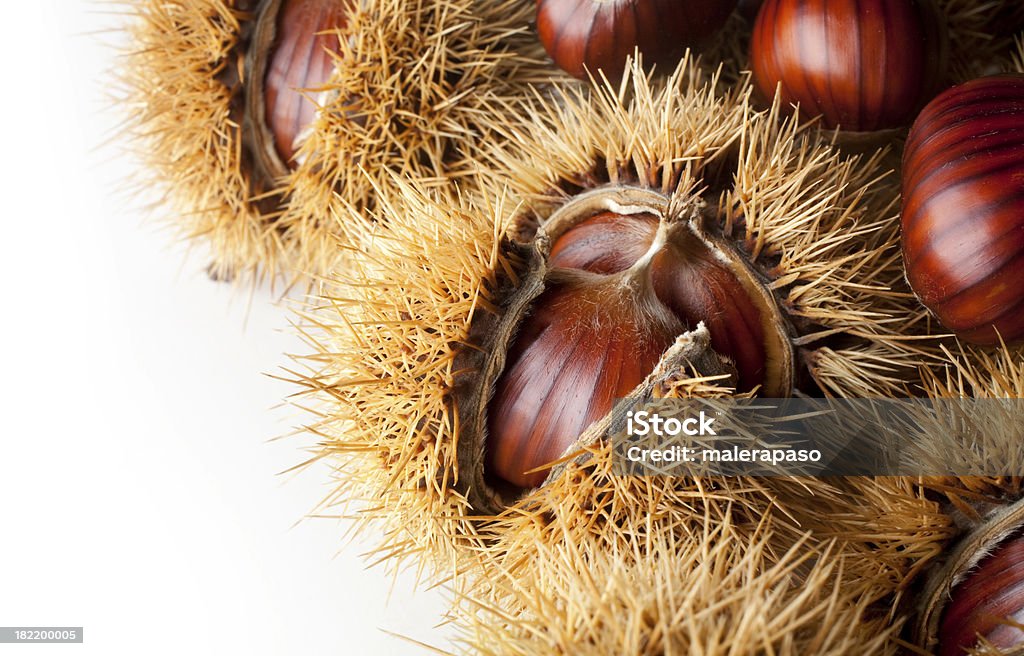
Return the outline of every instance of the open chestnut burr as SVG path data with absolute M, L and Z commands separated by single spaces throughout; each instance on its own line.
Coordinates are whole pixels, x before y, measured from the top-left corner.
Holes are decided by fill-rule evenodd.
M 489 407 L 487 463 L 492 475 L 524 489 L 541 484 L 548 473 L 539 468 L 559 458 L 590 425 L 609 414 L 618 400 L 631 394 L 653 371 L 678 338 L 699 325 L 710 332 L 710 349 L 722 359 L 705 376 L 729 371 L 733 386 L 744 393 L 756 389 L 766 396 L 788 396 L 793 387 L 794 356 L 789 327 L 763 280 L 728 242 L 705 227 L 701 201 L 689 207 L 670 207 L 666 196 L 638 188 L 614 187 L 577 196 L 547 220 L 534 242 L 536 268 L 531 275 L 545 291 L 525 304 L 536 293 L 531 283 L 522 288 L 527 299 L 511 298 L 510 305 L 525 310 L 524 318 L 511 310 L 496 331 L 502 335 L 521 320 Z
M 485 140 L 491 123 L 504 121 L 512 106 L 536 81 L 558 84 L 529 24 L 535 7 L 521 2 L 466 0 L 176 0 L 132 0 L 124 4 L 133 17 L 132 40 L 123 71 L 124 106 L 130 108 L 138 152 L 152 176 L 145 184 L 167 190 L 168 220 L 185 236 L 211 246 L 211 276 L 227 280 L 278 279 L 301 283 L 336 266 L 345 256 L 338 244 L 357 240 L 350 226 L 330 220 L 342 205 L 368 207 L 393 174 L 435 180 L 465 176 L 473 161 L 468 154 Z M 483 99 L 497 101 L 484 112 Z
M 507 231 L 506 257 L 521 261 L 513 274 L 501 275 L 488 304 L 500 309 L 476 314 L 466 341 L 474 345 L 457 353 L 455 369 L 463 373 L 452 397 L 460 433 L 459 468 L 475 508 L 500 508 L 524 492 L 558 478 L 561 465 L 589 446 L 604 443 L 630 405 L 663 395 L 680 377 L 712 381 L 728 394 L 785 397 L 794 393 L 852 395 L 904 392 L 899 372 L 919 356 L 899 352 L 904 342 L 881 337 L 900 320 L 878 320 L 888 312 L 919 312 L 916 301 L 900 290 L 902 273 L 894 248 L 895 217 L 883 218 L 892 200 L 864 178 L 852 183 L 855 163 L 835 150 L 809 155 L 813 129 L 781 148 L 780 161 L 768 154 L 776 140 L 798 128 L 794 121 L 779 121 L 779 107 L 757 114 L 741 103 L 735 111 L 704 111 L 705 97 L 683 83 L 680 70 L 658 91 L 648 88 L 637 65 L 629 110 L 611 86 L 591 90 L 597 97 L 569 95 L 535 112 L 536 122 L 508 127 L 488 169 L 494 188 L 516 183 L 518 197 L 528 200 Z M 626 148 L 646 138 L 651 162 L 622 156 Z M 851 313 L 835 313 L 834 294 L 862 298 Z M 831 210 L 839 203 L 877 207 L 877 214 Z M 812 156 L 815 176 L 793 175 L 787 165 L 806 167 Z M 602 126 L 612 126 L 624 145 L 606 142 Z M 796 192 L 797 180 L 819 180 L 811 189 Z M 565 135 L 565 143 L 542 143 L 544 135 Z M 672 123 L 666 114 L 685 109 L 687 118 Z M 877 361 L 895 375 L 875 376 Z M 819 194 L 819 201 L 795 201 L 802 194 Z M 856 170 L 870 176 L 874 163 Z
M 354 253 L 349 278 L 362 282 L 341 291 L 343 319 L 324 348 L 325 382 L 340 416 L 355 418 L 325 448 L 376 455 L 405 477 L 369 480 L 370 485 L 397 485 L 410 513 L 421 507 L 423 486 L 442 485 L 466 505 L 453 514 L 496 514 L 558 481 L 566 467 L 609 444 L 613 427 L 634 406 L 665 397 L 765 395 L 901 396 L 916 378 L 921 348 L 904 336 L 920 334 L 920 305 L 905 289 L 896 245 L 897 225 L 890 191 L 879 183 L 874 161 L 847 156 L 820 140 L 814 127 L 751 107 L 748 85 L 723 93 L 693 62 L 684 62 L 667 78 L 652 79 L 635 63 L 624 86 L 565 87 L 554 101 L 538 100 L 517 120 L 498 126 L 479 178 L 466 189 L 432 189 L 402 179 L 382 199 L 374 250 Z
M 836 596 L 815 597 L 814 608 L 838 611 L 807 632 L 781 631 L 772 614 L 743 602 L 738 617 L 769 617 L 784 654 L 820 653 L 839 627 L 856 627 L 866 638 L 836 645 L 829 654 L 877 653 L 893 643 L 893 619 L 875 613 L 949 534 L 948 520 L 900 480 L 901 494 L 864 480 L 865 497 L 820 480 L 793 483 L 791 505 L 766 485 L 742 477 L 622 476 L 615 472 L 614 426 L 629 407 L 665 397 L 819 394 L 842 396 L 901 396 L 916 383 L 922 355 L 922 310 L 903 282 L 892 184 L 879 189 L 877 161 L 845 156 L 805 123 L 751 107 L 748 86 L 731 87 L 690 63 L 666 78 L 654 78 L 635 66 L 621 85 L 573 86 L 535 101 L 515 120 L 498 127 L 478 178 L 440 187 L 398 178 L 367 217 L 351 209 L 338 218 L 374 222 L 373 242 L 354 250 L 351 267 L 325 287 L 321 304 L 309 315 L 315 373 L 298 372 L 296 382 L 324 401 L 312 427 L 321 457 L 339 463 L 333 502 L 368 501 L 362 517 L 378 520 L 385 532 L 379 551 L 388 558 L 421 561 L 425 554 L 496 574 L 486 589 L 502 598 L 495 616 L 472 610 L 478 626 L 515 630 L 522 653 L 536 652 L 540 634 L 553 653 L 689 653 L 696 642 L 650 639 L 678 627 L 684 606 L 660 603 L 690 587 L 636 589 L 634 575 L 652 580 L 649 569 L 622 569 L 623 557 L 678 569 L 679 550 L 652 548 L 652 540 L 699 533 L 683 516 L 701 516 L 707 499 L 751 514 L 743 527 L 760 533 L 764 511 L 803 509 L 820 516 L 782 539 L 790 547 L 814 525 L 828 542 L 847 510 L 864 538 L 846 562 L 814 550 L 807 562 L 830 563 L 843 572 Z M 606 614 L 584 613 L 563 602 L 585 574 L 598 586 L 585 600 L 626 599 Z M 624 651 L 617 617 L 653 617 Z M 605 574 L 657 605 L 644 606 L 605 587 Z M 804 600 L 805 569 L 799 563 L 783 577 Z M 707 548 L 720 543 L 704 534 L 694 567 L 706 570 Z M 609 638 L 574 637 L 580 618 Z M 776 588 L 743 585 L 745 589 L 776 598 Z M 792 614 L 803 628 L 818 621 L 802 611 Z M 723 572 L 742 570 L 732 558 L 719 561 Z M 875 513 L 866 499 L 883 499 L 884 513 Z M 840 612 L 850 592 L 855 613 Z M 740 645 L 765 648 L 760 635 Z M 742 500 L 765 493 L 766 505 Z

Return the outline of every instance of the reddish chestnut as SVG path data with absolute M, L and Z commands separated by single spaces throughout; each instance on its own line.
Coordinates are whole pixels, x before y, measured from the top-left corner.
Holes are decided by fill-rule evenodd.
M 736 5 L 737 0 L 537 0 L 537 28 L 540 40 L 556 65 L 577 78 L 586 79 L 588 72 L 595 75 L 600 70 L 611 79 L 618 79 L 622 75 L 627 57 L 638 47 L 647 65 L 656 64 L 660 67 L 674 67 L 687 49 L 701 46 L 724 24 Z
M 938 635 L 938 656 L 959 656 L 979 644 L 979 637 L 1000 650 L 1024 647 L 1024 630 L 1018 627 L 1024 622 L 1024 537 L 1019 532 L 1000 545 L 980 562 L 953 591 L 943 613 Z
M 711 348 L 734 363 L 741 391 L 759 387 L 766 396 L 785 396 L 792 381 L 779 373 L 786 336 L 777 328 L 777 312 L 770 310 L 770 298 L 754 290 L 757 283 L 739 262 L 729 262 L 730 254 L 681 223 L 667 230 L 653 214 L 622 215 L 608 210 L 585 219 L 554 239 L 548 260 L 552 272 L 549 286 L 534 303 L 508 352 L 506 369 L 498 381 L 489 416 L 488 470 L 499 478 L 518 487 L 533 487 L 542 483 L 548 471 L 525 473 L 557 460 L 592 423 L 610 413 L 616 400 L 626 396 L 645 380 L 677 337 L 702 321 L 711 333 Z
M 756 20 L 751 41 L 751 67 L 755 84 L 765 98 L 773 98 L 778 87 L 784 104 L 799 104 L 804 114 L 822 117 L 825 127 L 861 132 L 901 127 L 910 123 L 920 108 L 942 87 L 948 66 L 948 38 L 944 22 L 933 0 L 765 0 Z
M 1024 136 L 1024 75 L 983 77 L 953 88 L 940 95 L 923 110 L 910 131 L 903 158 L 902 247 L 908 280 L 923 304 L 963 340 L 984 346 L 1024 339 Z
M 249 78 L 247 85 L 247 117 L 255 134 L 251 140 L 256 156 L 265 172 L 272 177 L 283 175 L 297 164 L 295 154 L 304 132 L 316 117 L 316 105 L 310 97 L 310 92 L 328 82 L 334 70 L 335 60 L 333 56 L 341 49 L 337 32 L 347 25 L 346 0 L 268 0 L 261 9 L 250 53 Z

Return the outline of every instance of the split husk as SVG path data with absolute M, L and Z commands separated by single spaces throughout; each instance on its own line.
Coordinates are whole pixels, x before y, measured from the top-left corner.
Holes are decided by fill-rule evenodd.
M 622 582 L 659 572 L 695 549 L 722 549 L 722 562 L 751 562 L 749 576 L 727 578 L 717 593 L 737 604 L 749 594 L 752 607 L 803 609 L 844 628 L 831 637 L 799 630 L 778 637 L 781 653 L 798 653 L 808 645 L 896 647 L 893 630 L 906 620 L 902 595 L 956 532 L 951 520 L 911 479 L 734 479 L 613 476 L 611 451 L 603 440 L 577 442 L 543 486 L 511 499 L 486 494 L 480 487 L 478 449 L 487 447 L 482 434 L 467 431 L 460 408 L 466 389 L 484 389 L 477 367 L 463 368 L 463 356 L 494 348 L 478 331 L 506 314 L 510 297 L 529 277 L 529 255 L 518 244 L 529 244 L 539 226 L 581 190 L 626 184 L 670 199 L 697 193 L 720 221 L 718 229 L 770 276 L 772 295 L 801 330 L 793 342 L 812 381 L 825 394 L 840 396 L 903 396 L 921 390 L 920 361 L 942 355 L 931 343 L 927 316 L 905 286 L 898 254 L 892 186 L 875 171 L 876 160 L 847 159 L 797 121 L 780 121 L 777 108 L 759 113 L 751 107 L 746 86 L 723 89 L 688 61 L 671 77 L 653 80 L 634 70 L 623 86 L 561 91 L 558 102 L 514 103 L 504 109 L 527 118 L 495 127 L 496 146 L 486 152 L 479 180 L 457 190 L 432 188 L 396 177 L 380 194 L 375 212 L 342 215 L 364 236 L 348 262 L 322 289 L 319 305 L 303 313 L 303 331 L 314 350 L 291 375 L 316 401 L 313 458 L 330 461 L 338 483 L 320 511 L 350 515 L 384 533 L 379 558 L 393 567 L 413 561 L 436 577 L 466 582 L 465 599 L 481 612 L 459 617 L 474 648 L 520 654 L 526 636 L 543 635 L 550 653 L 598 653 L 624 637 L 610 619 L 633 601 Z M 673 646 L 713 643 L 673 621 L 696 600 L 675 597 L 683 578 L 635 592 L 652 604 L 635 640 L 663 637 Z M 549 615 L 585 571 L 616 571 L 609 593 Z M 681 366 L 659 393 L 679 396 L 733 393 L 702 373 Z M 708 514 L 749 532 L 716 545 L 693 540 L 709 528 Z M 835 554 L 843 565 L 812 565 L 787 547 L 798 542 L 810 553 Z M 764 544 L 755 527 L 769 511 L 776 518 Z M 802 561 L 801 578 L 778 574 L 796 561 Z M 667 622 L 676 634 L 661 635 Z
M 392 173 L 443 186 L 465 174 L 466 155 L 488 137 L 490 123 L 502 118 L 483 111 L 485 99 L 518 97 L 531 83 L 546 84 L 559 77 L 542 59 L 543 52 L 528 29 L 533 5 L 523 0 L 363 0 L 351 3 L 336 59 L 335 75 L 321 88 L 307 90 L 320 108 L 298 153 L 298 168 L 271 178 L 254 165 L 253 140 L 246 137 L 244 91 L 259 4 L 253 0 L 129 0 L 125 6 L 131 18 L 132 45 L 120 74 L 137 152 L 148 174 L 139 187 L 163 190 L 172 224 L 183 237 L 209 243 L 214 277 L 253 280 L 283 275 L 289 280 L 325 273 L 343 255 L 352 227 L 336 218 L 341 208 L 372 206 L 375 184 L 386 182 Z
M 130 22 L 131 46 L 119 75 L 123 85 L 120 102 L 129 107 L 137 152 L 146 172 L 139 189 L 164 191 L 160 204 L 179 235 L 210 247 L 213 277 L 225 279 L 300 278 L 329 272 L 352 239 L 350 226 L 335 217 L 347 203 L 361 209 L 373 203 L 373 182 L 384 185 L 392 172 L 442 186 L 464 175 L 473 165 L 475 147 L 489 140 L 489 127 L 503 117 L 486 113 L 503 105 L 490 99 L 510 100 L 528 94 L 530 85 L 572 84 L 550 66 L 530 29 L 534 5 L 524 0 L 445 0 L 441 2 L 374 0 L 355 2 L 341 45 L 335 78 L 308 94 L 323 106 L 302 150 L 300 169 L 270 180 L 254 172 L 253 153 L 243 133 L 245 62 L 261 4 L 256 0 L 123 0 Z M 954 79 L 961 80 L 1007 65 L 1010 38 L 986 34 L 999 2 L 940 0 L 953 36 Z M 750 23 L 736 14 L 708 53 L 706 61 L 722 65 L 724 80 L 741 83 Z

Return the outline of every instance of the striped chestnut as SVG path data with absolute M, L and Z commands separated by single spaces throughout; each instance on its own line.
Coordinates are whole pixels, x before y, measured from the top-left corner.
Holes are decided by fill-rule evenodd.
M 578 78 L 585 79 L 589 73 L 597 76 L 600 69 L 609 79 L 620 79 L 627 59 L 638 48 L 647 64 L 674 68 L 687 49 L 700 47 L 724 24 L 735 7 L 738 0 L 560 0 L 537 0 L 537 30 L 541 42 L 558 67 Z
M 346 27 L 348 19 L 345 0 L 266 0 L 260 9 L 246 66 L 246 129 L 253 155 L 264 174 L 270 178 L 278 178 L 297 166 L 296 152 L 305 132 L 315 118 L 317 107 L 310 94 L 328 82 L 334 70 L 334 56 L 340 49 L 338 32 Z
M 545 251 L 541 293 L 523 287 L 530 300 L 509 344 L 503 370 L 488 408 L 487 469 L 492 478 L 521 489 L 540 485 L 549 473 L 541 467 L 559 459 L 592 424 L 610 413 L 617 400 L 627 396 L 647 379 L 680 336 L 702 324 L 710 334 L 710 350 L 728 361 L 736 388 L 744 392 L 758 388 L 764 396 L 788 396 L 793 383 L 793 354 L 781 314 L 770 292 L 731 246 L 701 228 L 699 220 L 667 219 L 660 195 L 641 190 L 626 188 L 584 194 L 564 206 L 546 222 L 538 242 Z
M 851 132 L 869 132 L 906 126 L 944 84 L 948 66 L 948 38 L 944 22 L 933 0 L 765 0 L 755 21 L 749 53 L 754 83 L 765 98 L 774 98 L 777 88 L 785 105 L 799 104 L 806 116 L 821 116 L 824 126 Z
M 985 557 L 953 591 L 952 597 L 944 612 L 939 632 L 940 656 L 957 656 L 977 644 L 980 637 L 999 649 L 1024 648 L 1024 630 L 1014 625 L 1024 623 L 1024 535 L 1019 532 L 997 546 L 993 552 Z
M 1024 654 L 1024 529 L 1024 505 L 1019 501 L 997 510 L 969 532 L 947 557 L 945 565 L 931 575 L 922 598 L 917 630 L 919 644 L 940 656 L 959 656 L 984 645 L 1008 656 Z
M 946 91 L 924 109 L 910 131 L 903 158 L 902 189 L 902 247 L 907 277 L 920 301 L 936 315 L 942 324 L 967 342 L 983 345 L 1020 341 L 1024 336 L 1024 179 L 1024 75 L 1005 75 L 977 79 Z

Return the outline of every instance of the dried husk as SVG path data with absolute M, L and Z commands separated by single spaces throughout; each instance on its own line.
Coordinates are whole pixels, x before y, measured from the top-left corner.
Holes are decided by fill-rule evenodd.
M 372 204 L 374 183 L 385 184 L 390 171 L 443 186 L 475 166 L 474 146 L 490 139 L 490 126 L 505 119 L 491 102 L 486 113 L 481 102 L 489 97 L 510 99 L 524 95 L 531 84 L 572 84 L 549 66 L 530 28 L 534 6 L 525 0 L 447 0 L 437 3 L 373 0 L 356 3 L 339 58 L 336 78 L 310 94 L 325 103 L 305 145 L 300 169 L 270 181 L 259 179 L 242 128 L 241 88 L 249 42 L 259 6 L 255 0 L 122 0 L 130 20 L 131 45 L 119 75 L 123 85 L 120 104 L 131 108 L 135 150 L 146 168 L 138 188 L 166 192 L 160 203 L 179 235 L 209 246 L 214 277 L 245 280 L 284 275 L 291 279 L 328 272 L 352 240 L 351 226 L 343 220 L 344 206 Z M 954 79 L 963 80 L 1007 66 L 1011 41 L 984 33 L 1000 3 L 968 0 L 940 0 L 952 33 Z M 710 66 L 722 65 L 723 78 L 731 84 L 743 82 L 749 26 L 737 13 L 705 56 Z M 358 96 L 367 124 L 351 120 L 352 98 Z M 437 82 L 445 77 L 459 80 L 453 88 Z
M 573 514 L 564 513 L 548 521 L 550 532 L 567 531 L 559 541 L 546 535 L 542 518 L 522 527 L 526 535 L 505 534 L 536 545 L 531 561 L 506 560 L 487 568 L 462 595 L 454 614 L 468 647 L 466 652 L 493 655 L 560 654 L 755 654 L 896 654 L 900 648 L 898 634 L 906 618 L 891 615 L 877 595 L 888 588 L 849 543 L 799 531 L 779 507 L 745 509 L 742 485 L 724 484 L 722 488 L 707 480 L 702 490 L 694 483 L 692 499 L 678 498 L 685 486 L 675 484 L 675 496 L 665 488 L 647 497 L 637 490 L 609 487 L 603 498 L 607 501 L 574 524 L 590 523 L 589 531 L 566 526 Z M 601 531 L 602 524 L 629 512 L 623 505 L 634 501 L 649 524 L 637 534 Z M 705 513 L 682 524 L 672 502 Z M 625 493 L 622 504 L 611 501 Z
M 504 310 L 500 317 L 480 317 L 472 329 L 480 338 L 480 349 L 466 349 L 457 360 L 458 370 L 472 372 L 465 383 L 459 383 L 454 403 L 459 413 L 460 439 L 467 447 L 459 451 L 459 466 L 468 479 L 467 494 L 473 506 L 487 512 L 498 512 L 506 505 L 488 483 L 483 467 L 488 409 L 493 388 L 505 367 L 507 353 L 522 321 L 533 303 L 545 289 L 550 271 L 547 262 L 551 246 L 563 234 L 581 221 L 605 210 L 621 215 L 642 214 L 657 216 L 664 230 L 676 226 L 699 239 L 720 258 L 731 263 L 731 270 L 757 305 L 773 350 L 768 362 L 764 392 L 773 397 L 788 396 L 793 390 L 795 364 L 790 329 L 763 279 L 747 266 L 737 251 L 705 229 L 703 201 L 688 198 L 690 192 L 676 193 L 673 202 L 666 196 L 648 189 L 628 186 L 609 186 L 578 195 L 545 220 L 528 243 L 514 246 L 528 252 L 527 271 L 509 298 L 502 303 Z M 602 439 L 623 422 L 626 411 L 639 402 L 651 401 L 667 380 L 692 372 L 709 378 L 735 377 L 735 369 L 728 360 L 712 351 L 707 329 L 701 324 L 678 338 L 644 382 L 619 402 L 609 415 L 590 426 L 561 456 L 567 458 Z M 548 476 L 558 476 L 562 468 L 556 466 Z M 513 227 L 512 234 L 531 231 Z
M 512 308 L 513 291 L 527 287 L 531 253 L 521 248 L 580 189 L 625 185 L 680 202 L 698 192 L 740 250 L 771 274 L 771 291 L 796 328 L 822 327 L 795 340 L 815 381 L 830 394 L 899 396 L 920 387 L 920 358 L 929 357 L 926 316 L 902 283 L 891 192 L 875 191 L 873 172 L 861 160 L 844 158 L 796 122 L 780 122 L 777 109 L 760 114 L 751 109 L 746 88 L 722 90 L 694 66 L 685 63 L 672 77 L 655 81 L 635 72 L 622 87 L 563 93 L 558 103 L 540 104 L 520 124 L 504 126 L 477 183 L 457 189 L 435 189 L 397 178 L 382 192 L 375 212 L 345 214 L 365 235 L 347 267 L 324 285 L 319 306 L 304 313 L 304 332 L 314 351 L 292 375 L 319 403 L 310 430 L 317 438 L 313 459 L 327 459 L 337 470 L 337 488 L 324 502 L 319 514 L 348 514 L 384 533 L 379 558 L 394 568 L 410 561 L 443 579 L 484 582 L 464 592 L 469 603 L 502 615 L 509 653 L 541 622 L 555 631 L 579 631 L 579 639 L 563 649 L 613 649 L 615 625 L 605 625 L 629 597 L 612 592 L 567 615 L 534 615 L 524 598 L 554 602 L 585 568 L 601 571 L 629 555 L 628 567 L 644 575 L 659 565 L 657 540 L 700 533 L 709 510 L 747 530 L 771 511 L 781 543 L 804 541 L 812 551 L 835 541 L 843 566 L 815 576 L 806 600 L 827 589 L 845 598 L 829 616 L 843 632 L 863 622 L 867 606 L 878 623 L 852 639 L 895 643 L 885 626 L 899 626 L 907 616 L 900 599 L 922 570 L 937 557 L 956 530 L 950 518 L 912 480 L 622 477 L 612 475 L 612 450 L 601 439 L 578 444 L 583 457 L 566 459 L 544 484 L 512 501 L 482 495 L 470 473 L 481 449 L 456 402 L 483 370 L 484 366 L 461 366 L 468 351 L 486 360 L 493 351 L 492 330 Z M 678 375 L 659 383 L 659 395 L 732 394 L 709 376 Z M 656 622 L 672 622 L 687 601 L 669 598 Z M 488 572 L 528 582 L 520 591 L 502 589 L 509 581 L 487 582 Z M 788 551 L 780 546 L 749 580 L 762 575 Z M 485 631 L 473 646 L 504 654 Z M 740 578 L 720 592 L 742 598 Z M 786 581 L 778 600 L 800 592 Z M 460 625 L 482 630 L 464 616 Z
M 253 31 L 261 4 L 250 0 L 125 0 L 133 39 L 120 75 L 138 155 L 147 170 L 139 188 L 163 190 L 171 224 L 185 237 L 210 244 L 214 277 L 247 281 L 281 276 L 290 281 L 323 274 L 344 257 L 345 245 L 355 240 L 351 226 L 336 218 L 346 206 L 365 208 L 392 173 L 442 186 L 464 174 L 474 148 L 488 137 L 490 123 L 503 117 L 482 109 L 484 99 L 519 97 L 533 84 L 568 83 L 543 60 L 543 50 L 528 29 L 534 6 L 526 0 L 353 0 L 341 38 L 334 77 L 321 88 L 306 90 L 321 106 L 299 152 L 299 168 L 268 177 L 254 162 L 255 150 L 266 156 L 270 149 L 265 140 L 244 133 L 259 133 L 259 121 L 246 117 L 243 85 L 248 69 L 260 59 L 252 56 Z

